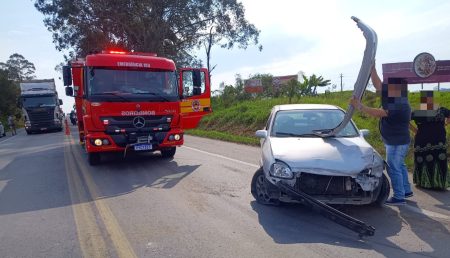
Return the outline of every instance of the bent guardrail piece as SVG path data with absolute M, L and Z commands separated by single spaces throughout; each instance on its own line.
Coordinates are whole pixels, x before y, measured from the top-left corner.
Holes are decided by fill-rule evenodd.
M 347 228 L 357 233 L 359 237 L 368 236 L 374 236 L 375 232 L 375 228 L 336 209 L 324 203 L 301 191 L 297 191 L 290 186 L 279 181 L 277 185 L 281 190 L 293 198 L 303 202 L 308 205 L 314 210 L 319 213 L 323 216 L 338 224 Z
M 356 81 L 354 86 L 353 97 L 361 100 L 364 93 L 366 89 L 370 76 L 372 66 L 374 65 L 377 47 L 377 35 L 375 31 L 355 16 L 350 17 L 355 21 L 357 25 L 361 30 L 366 40 L 366 47 L 365 49 L 361 67 Z M 317 133 L 323 137 L 328 137 L 333 136 L 337 134 L 348 124 L 351 119 L 354 112 L 353 106 L 349 105 L 345 116 L 340 124 L 336 128 L 322 132 Z

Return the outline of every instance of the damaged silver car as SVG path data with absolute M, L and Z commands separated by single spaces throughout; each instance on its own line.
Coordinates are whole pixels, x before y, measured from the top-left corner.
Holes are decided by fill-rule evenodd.
M 289 192 L 301 192 L 327 204 L 341 204 L 362 205 L 374 203 L 382 205 L 389 195 L 390 189 L 389 183 L 385 174 L 385 164 L 383 159 L 377 152 L 363 137 L 368 134 L 368 130 L 358 130 L 353 121 L 349 120 L 337 134 L 330 134 L 330 130 L 341 125 L 346 113 L 340 108 L 332 105 L 314 104 L 294 104 L 292 105 L 281 105 L 273 107 L 265 128 L 256 132 L 256 136 L 261 138 L 261 168 L 256 171 L 251 184 L 251 191 L 254 197 L 259 203 L 276 205 L 280 202 L 291 202 L 296 201 Z

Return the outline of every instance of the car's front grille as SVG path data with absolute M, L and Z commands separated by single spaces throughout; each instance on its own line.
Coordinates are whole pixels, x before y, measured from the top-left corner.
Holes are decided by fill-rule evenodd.
M 358 192 L 359 185 L 358 185 L 353 178 L 344 176 L 331 176 L 321 175 L 306 173 L 301 173 L 300 177 L 297 178 L 295 186 L 296 190 L 304 192 L 310 195 L 352 195 L 352 193 Z

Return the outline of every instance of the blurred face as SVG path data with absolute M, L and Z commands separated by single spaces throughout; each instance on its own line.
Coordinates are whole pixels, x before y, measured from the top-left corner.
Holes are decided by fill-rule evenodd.
M 388 97 L 401 97 L 402 95 L 402 85 L 400 84 L 388 84 Z
M 433 93 L 432 91 L 423 91 L 425 92 L 421 92 L 420 105 L 420 110 L 434 110 L 435 106 L 434 104 Z

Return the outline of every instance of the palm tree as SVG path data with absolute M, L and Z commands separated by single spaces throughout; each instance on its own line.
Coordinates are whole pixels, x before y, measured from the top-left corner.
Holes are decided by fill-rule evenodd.
M 309 85 L 312 87 L 314 87 L 314 89 L 311 93 L 314 95 L 318 94 L 317 93 L 317 87 L 322 87 L 330 85 L 330 80 L 323 80 L 325 79 L 321 76 L 317 77 L 314 73 L 309 79 Z

